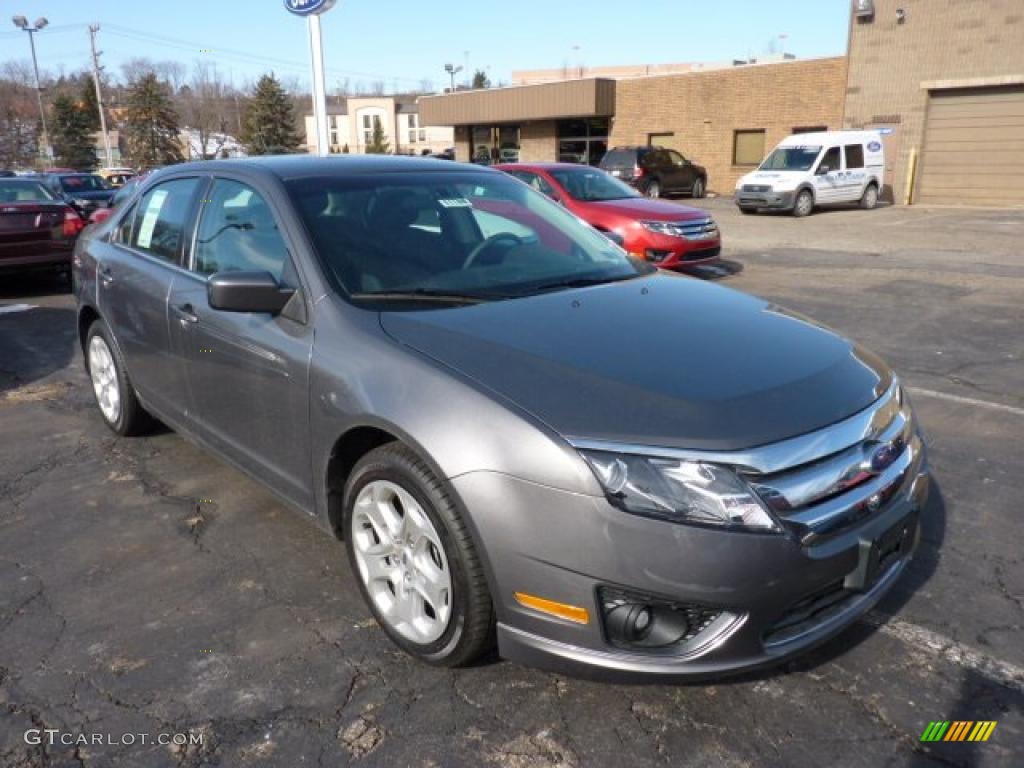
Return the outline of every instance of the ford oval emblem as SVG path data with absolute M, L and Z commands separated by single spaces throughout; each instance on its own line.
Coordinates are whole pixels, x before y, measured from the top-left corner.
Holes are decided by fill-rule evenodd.
M 871 152 L 877 152 L 881 150 L 882 146 L 880 142 L 876 141 L 872 141 L 867 144 L 867 149 Z
M 292 13 L 301 16 L 319 15 L 328 11 L 335 5 L 336 0 L 284 0 L 285 8 Z

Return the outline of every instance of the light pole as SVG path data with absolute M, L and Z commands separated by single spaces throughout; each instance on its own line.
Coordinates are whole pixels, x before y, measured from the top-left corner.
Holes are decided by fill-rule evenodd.
M 455 84 L 455 76 L 464 69 L 462 66 L 456 66 L 450 63 L 446 63 L 444 69 L 449 74 L 451 81 L 451 86 L 450 91 L 454 93 L 456 89 Z
M 44 17 L 40 17 L 35 21 L 34 26 L 30 26 L 26 16 L 17 15 L 12 18 L 13 24 L 29 34 L 38 104 L 40 114 L 42 134 L 42 149 L 46 158 L 52 158 L 52 151 L 50 145 L 42 96 L 42 88 L 40 83 L 34 39 L 34 34 L 48 25 L 48 20 Z

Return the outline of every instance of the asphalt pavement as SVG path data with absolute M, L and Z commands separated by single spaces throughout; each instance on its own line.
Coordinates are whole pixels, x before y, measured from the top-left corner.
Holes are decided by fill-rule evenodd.
M 719 218 L 726 242 L 722 263 L 700 269 L 698 276 L 770 299 L 847 333 L 886 358 L 905 380 L 927 437 L 935 480 L 918 555 L 896 588 L 867 618 L 817 651 L 773 671 L 708 684 L 617 686 L 553 675 L 492 658 L 466 670 L 435 669 L 410 660 L 388 642 L 365 609 L 339 544 L 224 463 L 165 430 L 144 438 L 118 439 L 100 422 L 76 344 L 73 302 L 64 287 L 47 278 L 0 277 L 0 766 L 496 766 L 1018 766 L 1024 763 L 1024 514 L 1024 212 L 892 208 L 822 212 L 802 221 L 783 216 L 742 216 L 721 199 L 699 201 Z M 987 742 L 921 743 L 930 721 L 996 721 Z M 185 734 L 186 745 L 152 743 L 161 734 Z M 78 743 L 46 743 L 47 728 Z M 40 733 L 42 744 L 26 744 L 25 732 Z M 102 733 L 104 743 L 80 743 Z

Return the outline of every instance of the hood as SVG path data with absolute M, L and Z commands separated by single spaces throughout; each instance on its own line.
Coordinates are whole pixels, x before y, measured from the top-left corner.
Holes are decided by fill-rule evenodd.
M 793 437 L 835 423 L 870 405 L 891 383 L 891 373 L 879 359 L 825 328 L 756 298 L 684 276 L 660 273 L 649 277 L 521 299 L 444 309 L 381 313 L 382 328 L 396 340 L 464 374 L 534 415 L 563 436 L 691 449 L 738 450 Z
M 648 219 L 662 221 L 678 221 L 708 218 L 711 214 L 707 211 L 701 209 L 658 200 L 641 197 L 630 197 L 616 200 L 583 203 L 588 207 L 609 213 L 616 213 L 634 219 Z

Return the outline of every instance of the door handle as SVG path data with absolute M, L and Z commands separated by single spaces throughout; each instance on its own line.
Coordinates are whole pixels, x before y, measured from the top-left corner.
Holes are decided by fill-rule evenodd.
M 183 327 L 189 324 L 194 324 L 199 322 L 199 317 L 195 314 L 194 309 L 191 303 L 185 303 L 185 304 L 174 307 L 174 311 Z
M 99 278 L 102 284 L 106 286 L 112 284 L 115 280 L 113 273 L 109 266 L 104 266 L 99 268 L 98 273 Z

